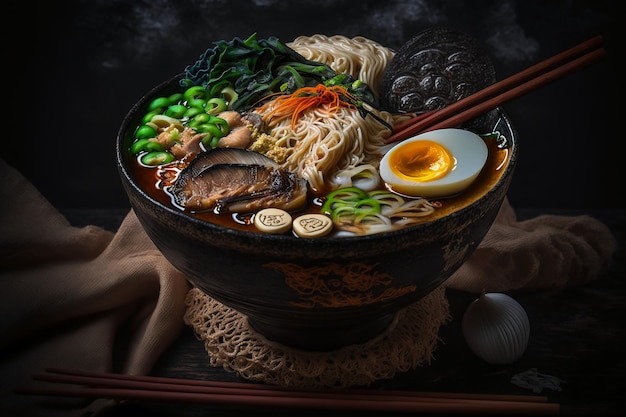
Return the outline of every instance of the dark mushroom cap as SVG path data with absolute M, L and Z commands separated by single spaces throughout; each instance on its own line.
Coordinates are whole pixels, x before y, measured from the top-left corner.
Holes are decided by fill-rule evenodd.
M 380 89 L 380 104 L 383 109 L 395 113 L 421 113 L 442 108 L 474 93 L 496 82 L 495 70 L 490 59 L 477 40 L 466 34 L 443 27 L 435 27 L 422 31 L 403 45 L 396 53 L 383 73 Z

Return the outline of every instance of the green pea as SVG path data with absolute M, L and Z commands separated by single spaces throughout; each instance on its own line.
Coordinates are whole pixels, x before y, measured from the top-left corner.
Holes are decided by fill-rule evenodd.
M 169 106 L 165 112 L 165 115 L 171 117 L 179 119 L 183 117 L 183 116 L 187 110 L 187 108 L 183 105 L 178 104 L 174 104 Z
M 140 138 L 138 139 L 156 137 L 157 133 L 155 129 L 150 126 L 146 125 L 143 125 L 139 127 L 135 133 L 135 138 Z
M 149 104 L 148 109 L 150 111 L 154 110 L 158 108 L 163 108 L 167 107 L 170 103 L 169 99 L 166 97 L 160 97 L 155 99 Z
M 205 111 L 210 114 L 216 115 L 226 110 L 227 106 L 226 101 L 220 98 L 213 98 L 208 100 L 205 107 Z
M 141 163 L 151 166 L 155 166 L 159 165 L 166 164 L 173 161 L 174 157 L 171 153 L 163 151 L 159 151 L 155 152 L 150 152 L 145 155 L 141 157 Z

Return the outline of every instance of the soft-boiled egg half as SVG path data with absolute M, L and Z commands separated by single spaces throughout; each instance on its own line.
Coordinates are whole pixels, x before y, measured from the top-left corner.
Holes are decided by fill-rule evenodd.
M 476 178 L 486 163 L 488 152 L 487 146 L 481 137 L 474 133 L 461 129 L 450 128 L 426 132 L 405 140 L 394 146 L 386 152 L 381 161 L 379 171 L 382 179 L 390 190 L 407 196 L 429 198 L 437 198 L 455 195 L 467 188 Z

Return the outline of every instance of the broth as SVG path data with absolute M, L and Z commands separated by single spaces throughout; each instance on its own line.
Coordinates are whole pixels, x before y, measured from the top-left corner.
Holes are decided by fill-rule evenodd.
M 508 164 L 510 157 L 510 149 L 498 146 L 498 141 L 492 137 L 487 137 L 485 141 L 488 148 L 488 156 L 487 161 L 476 180 L 466 189 L 458 195 L 442 199 L 430 200 L 436 208 L 432 214 L 419 219 L 417 223 L 424 223 L 441 218 L 470 205 L 491 189 L 500 179 Z M 194 213 L 183 209 L 173 204 L 169 194 L 162 189 L 159 167 L 145 167 L 131 158 L 128 162 L 131 173 L 137 183 L 147 194 L 167 207 L 183 211 L 192 216 L 205 221 L 225 227 L 252 232 L 262 233 L 253 224 L 251 213 L 234 213 L 216 214 L 211 211 Z M 291 214 L 296 215 L 307 213 L 320 213 L 319 197 L 309 194 L 307 205 L 301 210 Z
M 239 117 L 255 113 L 272 133 L 258 142 L 234 145 L 231 138 L 224 147 L 246 147 L 264 154 L 279 164 L 281 168 L 297 175 L 308 183 L 309 193 L 304 209 L 290 214 L 320 213 L 323 196 L 343 186 L 337 175 L 365 166 L 367 175 L 374 174 L 381 154 L 387 148 L 383 139 L 391 127 L 407 119 L 405 114 L 395 114 L 364 105 L 375 97 L 384 72 L 394 55 L 392 50 L 365 38 L 328 37 L 321 35 L 299 38 L 284 46 L 277 39 L 257 41 L 254 35 L 244 42 L 237 38 L 208 49 L 195 64 L 188 67 L 178 85 L 187 87 L 183 91 L 168 89 L 171 96 L 154 98 L 143 111 L 154 113 L 154 108 L 165 109 L 165 116 L 171 116 L 175 134 L 164 140 L 172 147 L 185 143 L 185 153 L 176 148 L 175 157 L 164 152 L 147 152 L 151 158 L 164 157 L 146 163 L 164 163 L 198 151 L 186 148 L 195 139 L 183 140 L 177 134 L 186 135 L 180 128 L 187 127 L 208 136 L 202 139 L 203 149 L 215 148 L 233 126 L 241 126 L 240 120 L 223 131 L 221 124 L 212 125 L 204 111 L 198 114 L 196 101 L 200 101 L 207 114 L 223 115 L 224 111 L 213 113 L 209 102 L 222 99 L 224 106 Z M 354 204 L 359 216 L 369 216 L 363 222 L 367 227 L 361 228 L 356 222 L 346 227 L 358 233 L 378 233 L 438 219 L 470 205 L 481 198 L 500 180 L 511 158 L 510 149 L 498 146 L 500 137 L 486 134 L 487 160 L 477 178 L 460 194 L 447 198 L 411 199 L 413 204 L 385 200 L 385 214 L 381 216 L 375 201 L 373 213 Z M 139 186 L 150 196 L 164 205 L 210 223 L 233 229 L 264 233 L 256 230 L 252 213 L 218 214 L 211 211 L 195 212 L 181 207 L 181 192 L 177 194 L 178 205 L 163 188 L 159 171 L 169 169 L 167 164 L 162 167 L 148 167 L 128 158 L 129 171 Z M 241 52 L 241 47 L 254 57 L 261 51 L 270 51 L 275 60 L 270 66 L 265 65 L 250 72 L 271 75 L 276 87 L 261 96 L 279 95 L 264 102 L 248 96 L 246 89 L 229 81 L 224 84 L 220 75 L 228 68 L 242 64 L 239 53 L 231 56 L 225 52 L 231 48 Z M 322 70 L 323 76 L 308 70 L 295 77 L 279 70 L 282 65 L 294 61 Z M 430 196 L 459 190 L 449 185 L 459 180 L 461 169 L 446 175 L 447 183 L 434 184 L 440 190 Z M 141 142 L 155 139 L 136 132 L 133 154 L 147 150 Z M 458 149 L 458 155 L 471 156 L 482 164 L 485 154 L 484 147 L 480 144 L 480 155 Z M 333 213 L 340 223 L 346 206 L 337 205 Z M 481 117 L 468 126 L 489 124 L 490 117 Z M 153 133 L 163 131 L 161 113 L 157 112 L 160 117 Z M 503 117 L 492 127 L 508 129 Z M 252 123 L 248 127 L 262 136 L 260 125 Z M 144 113 L 143 120 L 156 121 L 150 113 Z M 412 188 L 415 194 L 427 192 Z M 369 220 L 382 223 L 370 226 Z M 219 55 L 227 61 L 215 61 Z M 490 126 L 479 133 L 489 133 Z M 184 190 L 192 197 L 195 191 Z M 463 161 L 463 173 L 468 165 Z M 394 213 L 387 217 L 388 209 Z M 246 65 L 257 61 L 247 60 Z M 206 196 L 207 201 L 215 196 Z

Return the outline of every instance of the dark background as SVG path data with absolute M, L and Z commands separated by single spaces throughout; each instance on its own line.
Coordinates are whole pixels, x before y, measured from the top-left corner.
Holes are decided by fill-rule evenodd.
M 478 38 L 492 58 L 499 80 L 594 36 L 604 35 L 609 57 L 603 61 L 503 106 L 518 132 L 521 157 L 508 195 L 514 207 L 579 208 L 586 209 L 622 207 L 623 132 L 617 129 L 623 117 L 623 70 L 616 65 L 623 48 L 617 37 L 620 1 L 532 0 L 455 1 L 349 1 L 335 0 L 298 1 L 278 0 L 237 1 L 204 0 L 174 1 L 74 0 L 61 2 L 21 2 L 10 15 L 5 12 L 3 25 L 5 81 L 9 92 L 5 99 L 0 156 L 22 173 L 58 208 L 125 208 L 129 206 L 116 171 L 113 142 L 125 113 L 149 89 L 193 63 L 215 40 L 247 37 L 255 31 L 260 39 L 274 35 L 286 43 L 299 35 L 325 34 L 329 35 L 364 36 L 396 49 L 420 31 L 433 26 L 447 26 Z

